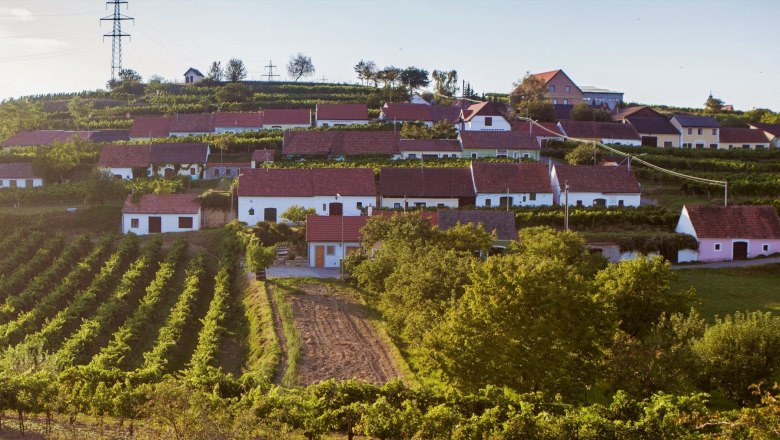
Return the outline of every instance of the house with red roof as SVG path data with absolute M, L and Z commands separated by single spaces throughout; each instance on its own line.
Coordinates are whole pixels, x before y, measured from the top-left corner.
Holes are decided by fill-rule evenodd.
M 273 163 L 275 156 L 275 151 L 267 149 L 258 149 L 254 150 L 251 158 L 250 167 L 253 168 L 258 168 L 262 167 L 265 163 Z
M 517 159 L 526 158 L 528 159 L 539 160 L 540 150 L 540 143 L 536 136 L 530 134 L 524 131 L 466 131 L 464 130 L 459 132 L 458 137 L 461 143 L 463 151 L 463 157 L 477 158 L 486 157 L 499 157 Z
M 97 167 L 115 176 L 126 179 L 157 176 L 161 177 L 186 176 L 194 180 L 201 178 L 207 163 L 210 151 L 208 144 L 202 143 L 155 143 L 147 145 L 107 145 L 102 148 Z
M 747 128 L 743 128 L 721 127 L 720 132 L 719 149 L 766 149 L 770 148 L 770 140 L 763 130 L 758 130 Z
M 344 126 L 349 125 L 364 125 L 369 123 L 368 112 L 368 108 L 366 104 L 317 104 L 315 109 L 316 115 L 316 127 Z
M 28 188 L 43 186 L 43 179 L 34 173 L 32 163 L 7 163 L 5 164 L 0 164 L 0 188 Z
M 133 140 L 148 140 L 154 138 L 164 138 L 169 137 L 172 120 L 172 117 L 152 116 L 136 116 L 133 120 L 133 124 L 129 132 L 129 138 Z
M 233 162 L 211 161 L 206 164 L 203 176 L 204 180 L 211 180 L 225 178 L 231 179 L 239 176 L 242 170 L 250 168 L 250 162 Z
M 460 121 L 461 109 L 455 106 L 432 105 L 424 104 L 402 103 L 386 103 L 380 110 L 379 120 L 387 122 L 397 123 L 410 122 L 418 122 L 430 127 L 436 122 L 445 121 L 454 125 Z
M 589 141 L 593 141 L 604 144 L 615 144 L 631 146 L 641 146 L 641 137 L 632 125 L 609 122 L 579 121 L 569 120 L 557 122 L 559 127 L 566 137 Z
M 549 206 L 553 204 L 553 194 L 547 166 L 540 163 L 507 163 L 471 162 L 470 168 L 476 196 L 476 206 L 483 207 L 532 206 Z
M 641 187 L 634 173 L 627 166 L 591 165 L 574 166 L 568 165 L 554 164 L 550 174 L 551 183 L 555 205 L 565 205 L 567 197 L 569 206 L 578 206 L 588 207 L 592 206 L 615 207 L 629 206 L 636 207 L 640 206 L 641 192 Z
M 286 130 L 296 128 L 309 128 L 312 124 L 312 118 L 311 111 L 305 107 L 301 109 L 267 109 L 263 111 L 263 129 Z
M 433 168 L 415 167 L 413 168 L 384 168 L 380 170 L 379 189 L 379 204 L 380 208 L 397 209 L 404 209 L 434 207 L 443 207 L 455 208 L 474 205 L 476 196 L 469 168 Z
M 398 153 L 393 157 L 396 159 L 417 159 L 438 158 L 460 158 L 462 153 L 462 148 L 459 140 L 455 139 L 400 139 L 398 145 Z
M 780 124 L 752 123 L 754 124 L 749 124 L 750 128 L 762 131 L 769 140 L 772 147 L 776 148 L 780 148 Z
M 699 242 L 699 249 L 695 252 L 687 252 L 687 258 L 678 257 L 678 261 L 700 261 L 704 262 L 741 260 L 780 253 L 780 218 L 774 206 L 733 205 L 731 206 L 683 206 L 675 232 L 693 236 Z
M 470 223 L 475 226 L 481 226 L 489 233 L 495 234 L 495 239 L 493 242 L 493 248 L 506 248 L 510 243 L 518 241 L 518 235 L 515 222 L 515 215 L 514 211 L 499 210 L 469 210 L 447 209 L 441 209 L 436 212 L 435 220 L 437 225 L 440 230 L 445 231 L 457 225 L 465 225 Z
M 263 112 L 248 112 L 244 113 L 238 112 L 221 112 L 216 114 L 214 122 L 214 131 L 216 134 L 227 133 L 240 133 L 250 131 L 259 131 L 263 129 L 264 117 Z
M 146 194 L 136 198 L 132 195 L 128 196 L 122 210 L 122 234 L 133 233 L 139 235 L 145 235 L 159 233 L 196 231 L 200 229 L 201 223 L 201 207 L 196 194 Z
M 306 226 L 306 240 L 308 245 L 309 267 L 316 267 L 339 268 L 344 257 L 352 252 L 359 250 L 362 237 L 361 230 L 365 225 L 369 217 L 363 216 L 330 216 L 308 215 Z
M 238 201 L 238 220 L 253 225 L 261 221 L 278 222 L 284 212 L 292 206 L 300 206 L 314 209 L 317 215 L 358 215 L 370 205 L 376 207 L 376 184 L 373 170 L 369 168 L 328 168 L 306 169 L 270 169 L 243 169 L 239 178 L 237 193 Z
M 462 109 L 460 117 L 461 121 L 460 126 L 460 130 L 473 131 L 511 131 L 511 126 L 504 116 L 500 112 L 496 104 L 489 101 L 472 104 L 467 109 Z
M 513 131 L 523 132 L 536 137 L 537 141 L 544 148 L 549 140 L 562 141 L 564 140 L 564 136 L 557 124 L 552 122 L 537 122 L 533 123 L 522 121 L 514 120 L 509 122 Z
M 168 129 L 169 133 L 169 137 L 175 137 L 198 136 L 214 133 L 216 116 L 210 113 L 202 114 L 178 114 L 170 118 L 170 124 Z
M 558 69 L 551 71 L 532 74 L 532 76 L 539 80 L 545 86 L 545 97 L 547 101 L 554 105 L 562 104 L 563 105 L 575 105 L 583 102 L 583 92 L 563 70 Z
M 317 156 L 333 158 L 341 158 L 349 156 L 370 155 L 377 155 L 391 157 L 398 154 L 398 147 L 400 136 L 396 131 L 374 131 L 332 130 L 330 131 L 285 131 L 283 137 L 282 155 L 290 157 L 299 156 Z

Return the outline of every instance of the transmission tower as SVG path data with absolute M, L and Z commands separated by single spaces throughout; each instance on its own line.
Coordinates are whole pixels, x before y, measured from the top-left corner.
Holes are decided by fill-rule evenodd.
M 271 60 L 269 60 L 269 65 L 265 66 L 265 68 L 268 73 L 260 76 L 263 77 L 267 78 L 268 81 L 273 81 L 273 77 L 277 77 L 281 76 L 278 74 L 274 74 L 272 70 L 278 66 L 273 65 Z
M 122 68 L 122 38 L 131 36 L 122 32 L 122 21 L 129 20 L 134 20 L 134 18 L 121 14 L 121 5 L 128 5 L 128 1 L 122 0 L 111 0 L 106 2 L 107 8 L 112 4 L 114 10 L 113 14 L 100 19 L 102 25 L 103 21 L 112 21 L 112 31 L 103 35 L 105 41 L 106 37 L 112 37 L 112 52 L 111 75 L 111 79 L 115 81 L 119 72 Z

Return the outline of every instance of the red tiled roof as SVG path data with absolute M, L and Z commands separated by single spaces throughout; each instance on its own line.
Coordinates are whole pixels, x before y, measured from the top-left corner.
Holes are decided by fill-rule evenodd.
M 317 120 L 368 120 L 368 108 L 366 104 L 316 104 L 316 116 Z
M 319 169 L 254 169 L 244 170 L 242 175 L 239 179 L 238 196 L 257 197 L 299 197 L 332 196 L 339 194 L 343 196 L 376 196 L 376 185 L 373 171 L 368 168 L 321 168 Z
M 527 131 L 461 131 L 459 135 L 464 149 L 496 149 L 519 150 L 539 150 L 540 146 L 536 136 L 529 135 Z
M 740 128 L 722 127 L 720 130 L 720 138 L 719 136 L 720 143 L 735 143 L 753 144 L 762 143 L 769 144 L 769 140 L 763 130 L 759 130 L 747 128 Z
M 547 166 L 540 163 L 504 163 L 472 162 L 473 178 L 477 193 L 488 193 L 493 194 L 509 192 L 514 193 L 552 193 Z
M 23 146 L 51 145 L 55 142 L 66 142 L 74 137 L 79 137 L 83 139 L 89 139 L 93 132 L 81 131 L 51 130 L 34 130 L 32 131 L 22 131 L 12 136 L 2 143 L 2 147 Z
M 442 197 L 446 198 L 467 197 L 474 197 L 475 195 L 469 168 L 383 168 L 380 172 L 380 194 L 384 197 Z
M 34 174 L 32 163 L 9 163 L 5 164 L 0 164 L 0 178 L 5 179 L 30 179 L 39 178 Z
M 492 102 L 488 101 L 486 102 L 482 102 L 470 105 L 467 110 L 463 110 L 464 114 L 464 121 L 469 121 L 475 116 L 503 116 L 498 110 L 497 106 Z
M 776 209 L 772 206 L 734 205 L 730 206 L 686 206 L 690 218 L 698 238 L 737 238 L 760 239 L 780 239 L 780 219 Z
M 207 133 L 215 131 L 215 115 L 211 114 L 177 114 L 171 118 L 171 124 L 168 132 L 183 133 Z
M 381 110 L 384 116 L 384 120 L 389 121 L 433 121 L 433 119 L 430 108 L 432 106 L 424 104 L 402 103 L 386 103 Z
M 406 151 L 439 152 L 460 152 L 462 151 L 459 140 L 453 139 L 400 139 L 399 146 L 399 150 L 402 152 Z
M 311 125 L 311 110 L 303 108 L 305 109 L 268 109 L 264 110 L 264 122 L 264 126 L 283 125 Z
M 275 152 L 274 150 L 262 149 L 254 150 L 252 155 L 251 160 L 257 163 L 274 162 Z
M 105 168 L 133 168 L 148 167 L 150 164 L 151 146 L 147 145 L 106 145 L 101 150 L 98 163 L 98 167 Z
M 385 155 L 389 156 L 398 153 L 398 144 L 400 137 L 397 133 L 390 131 L 286 131 L 283 136 L 283 145 L 282 154 L 287 155 Z
M 361 230 L 365 225 L 369 217 L 363 216 L 328 216 L 308 215 L 306 221 L 306 242 L 359 242 L 362 238 L 362 234 Z
M 250 113 L 230 112 L 226 112 L 224 113 L 217 113 L 214 124 L 214 128 L 228 128 L 232 127 L 253 128 L 261 129 L 263 126 L 263 112 Z
M 518 240 L 518 235 L 515 224 L 515 216 L 513 211 L 477 210 L 467 210 L 441 209 L 437 211 L 437 222 L 439 229 L 444 230 L 450 229 L 458 224 L 464 225 L 470 223 L 477 225 L 482 225 L 488 233 L 496 232 L 497 240 Z
M 769 133 L 775 136 L 780 136 L 780 124 L 752 123 L 754 124 L 749 124 L 752 126 Z
M 641 140 L 641 136 L 637 132 L 632 126 L 625 124 L 609 122 L 573 121 L 561 121 L 560 124 L 563 130 L 568 137 L 589 139 L 606 139 L 629 140 Z
M 652 134 L 663 134 L 678 135 L 680 134 L 676 127 L 665 117 L 632 117 L 625 118 L 630 125 L 634 127 L 638 133 L 651 135 Z
M 129 133 L 130 138 L 141 138 L 168 137 L 172 120 L 170 117 L 135 117 Z
M 532 74 L 532 76 L 536 77 L 542 80 L 545 84 L 548 82 L 559 73 L 563 71 L 561 69 L 557 69 L 557 70 L 550 71 Z
M 664 118 L 668 120 L 668 118 L 663 115 L 650 107 L 646 106 L 634 106 L 621 109 L 613 116 L 613 120 L 619 121 L 626 119 L 630 117 L 660 117 Z
M 562 191 L 565 183 L 567 181 L 571 192 L 585 192 L 630 194 L 641 193 L 640 185 L 633 171 L 629 172 L 626 166 L 606 166 L 592 165 L 572 166 L 555 164 L 554 169 Z
M 129 195 L 125 202 L 122 213 L 135 214 L 197 214 L 200 210 L 200 204 L 195 194 L 146 194 L 141 196 L 135 204 L 133 201 L 133 195 Z
M 161 143 L 152 145 L 150 159 L 151 163 L 156 164 L 203 164 L 207 162 L 208 154 L 208 145 L 205 143 Z
M 429 106 L 431 114 L 432 121 L 435 122 L 446 121 L 451 124 L 457 123 L 460 119 L 461 111 L 458 107 L 450 106 L 434 105 Z
M 538 137 L 545 137 L 550 138 L 563 137 L 563 134 L 557 124 L 552 122 L 538 122 L 532 125 L 531 130 L 531 134 Z M 513 120 L 510 123 L 512 131 L 529 133 L 529 122 Z M 540 124 L 544 129 L 539 127 Z

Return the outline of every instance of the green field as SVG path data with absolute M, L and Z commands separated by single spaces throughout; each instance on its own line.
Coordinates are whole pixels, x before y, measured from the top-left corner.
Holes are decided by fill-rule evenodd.
M 677 278 L 672 287 L 678 289 L 684 289 L 692 286 L 696 288 L 699 300 L 696 307 L 703 317 L 712 321 L 716 315 L 730 314 L 736 311 L 754 310 L 769 311 L 780 314 L 780 264 L 769 264 L 771 265 L 739 268 L 709 269 L 688 269 L 676 271 Z

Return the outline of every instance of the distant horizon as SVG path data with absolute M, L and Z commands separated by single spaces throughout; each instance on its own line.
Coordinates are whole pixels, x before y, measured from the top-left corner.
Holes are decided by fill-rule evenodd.
M 289 57 L 299 52 L 311 57 L 317 71 L 307 82 L 360 84 L 352 66 L 362 59 L 375 61 L 379 68 L 389 65 L 458 71 L 459 82 L 468 81 L 477 93 L 509 93 L 513 83 L 527 74 L 562 69 L 580 86 L 594 86 L 623 92 L 625 102 L 701 109 L 710 93 L 741 112 L 761 107 L 780 112 L 780 88 L 771 86 L 780 75 L 780 59 L 767 55 L 776 52 L 776 38 L 772 33 L 780 3 L 767 0 L 657 1 L 613 2 L 605 0 L 536 2 L 489 0 L 478 2 L 433 0 L 425 2 L 400 0 L 391 5 L 354 0 L 335 0 L 327 3 L 310 0 L 226 0 L 218 4 L 204 0 L 191 0 L 187 7 L 149 0 L 129 0 L 129 8 L 121 11 L 136 21 L 123 23 L 123 30 L 133 36 L 123 40 L 123 67 L 138 71 L 146 81 L 155 74 L 173 82 L 183 82 L 183 73 L 192 66 L 205 74 L 212 61 L 226 62 L 232 57 L 243 59 L 248 71 L 247 80 L 259 80 L 270 59 L 283 79 Z M 0 99 L 104 89 L 110 76 L 111 40 L 101 36 L 111 28 L 98 19 L 111 14 L 102 1 L 4 0 L 0 15 Z

